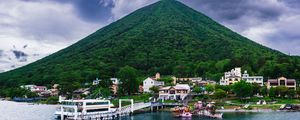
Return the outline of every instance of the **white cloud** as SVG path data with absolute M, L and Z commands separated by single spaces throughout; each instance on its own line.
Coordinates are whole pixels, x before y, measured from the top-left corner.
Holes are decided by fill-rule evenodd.
M 24 62 L 20 63 L 13 60 L 5 60 L 7 62 L 2 62 L 7 58 L 0 58 L 0 71 L 4 69 L 9 70 L 11 65 L 20 64 L 20 66 L 27 64 L 59 50 L 70 45 L 93 32 L 104 25 L 86 22 L 80 19 L 75 14 L 73 6 L 69 4 L 59 4 L 55 2 L 47 1 L 32 1 L 8 0 L 6 1 L 1 1 L 0 4 L 0 28 L 0 50 L 4 50 L 6 54 L 10 53 L 13 46 L 20 47 L 27 45 L 29 46 L 24 52 L 28 54 L 40 54 L 40 57 L 32 56 L 29 58 L 28 62 Z
M 118 19 L 125 16 L 130 13 L 142 7 L 149 5 L 158 1 L 159 0 L 129 0 L 131 1 L 125 0 L 114 0 L 114 4 L 115 4 L 114 8 L 112 10 L 113 15 L 114 15 L 113 17 L 114 19 Z

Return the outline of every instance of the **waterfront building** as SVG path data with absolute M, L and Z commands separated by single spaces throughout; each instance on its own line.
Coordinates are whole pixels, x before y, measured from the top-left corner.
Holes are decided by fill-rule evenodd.
M 249 83 L 256 83 L 260 85 L 261 86 L 263 86 L 264 82 L 263 81 L 263 76 L 248 76 L 250 75 L 246 72 L 248 71 L 244 71 L 244 74 L 242 76 L 242 80 L 244 80 Z
M 178 84 L 175 86 L 169 86 L 161 88 L 160 87 L 159 94 L 159 99 L 166 100 L 183 100 L 187 97 L 190 92 L 190 86 L 187 84 Z
M 156 77 L 149 77 L 143 81 L 143 92 L 150 92 L 150 88 L 156 86 L 164 86 L 164 82 L 162 81 L 158 81 L 160 78 L 160 74 L 158 73 L 154 76 Z
M 223 77 L 222 77 L 220 81 L 220 85 L 230 85 L 240 81 L 242 79 L 241 72 L 241 68 L 236 68 L 234 69 L 230 70 L 232 71 L 225 72 Z
M 284 86 L 290 89 L 292 89 L 296 90 L 296 80 L 294 79 L 288 79 L 284 77 L 279 77 L 281 78 L 273 79 L 269 79 L 267 82 L 267 88 L 270 89 L 272 87 Z

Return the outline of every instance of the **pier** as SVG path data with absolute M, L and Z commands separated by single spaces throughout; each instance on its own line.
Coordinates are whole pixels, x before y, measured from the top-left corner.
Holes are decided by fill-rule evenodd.
M 177 106 L 184 105 L 181 103 L 170 103 L 152 102 L 146 102 L 134 103 L 133 99 L 120 99 L 119 102 L 119 109 L 118 107 L 115 111 L 103 113 L 89 113 L 85 114 L 73 113 L 72 114 L 61 111 L 61 120 L 65 119 L 68 120 L 111 120 L 118 119 L 122 117 L 130 116 L 131 115 L 136 111 L 147 108 L 149 108 L 151 112 L 152 111 L 155 109 L 157 110 L 164 107 L 165 106 Z M 130 105 L 122 106 L 122 102 L 124 101 L 132 103 Z M 64 116 L 69 116 L 67 117 Z M 75 109 L 76 111 L 76 108 Z

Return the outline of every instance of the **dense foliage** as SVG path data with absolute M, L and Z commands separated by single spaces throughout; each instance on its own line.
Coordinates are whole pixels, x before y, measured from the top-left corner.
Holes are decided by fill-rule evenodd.
M 40 60 L 21 68 L 0 74 L 0 87 L 17 87 L 21 85 L 27 84 L 48 85 L 58 83 L 68 87 L 63 91 L 67 92 L 68 88 L 73 89 L 86 82 L 90 82 L 97 77 L 116 77 L 119 69 L 127 65 L 134 67 L 138 73 L 138 77 L 152 75 L 157 72 L 166 75 L 175 75 L 178 77 L 189 77 L 198 76 L 215 80 L 219 80 L 224 71 L 228 71 L 234 67 L 241 67 L 246 70 L 251 74 L 256 74 L 263 75 L 267 78 L 273 78 L 281 76 L 298 79 L 300 78 L 300 62 L 298 57 L 291 57 L 258 44 L 234 32 L 223 26 L 206 16 L 174 0 L 164 0 L 138 10 L 127 16 L 99 30 L 69 47 Z

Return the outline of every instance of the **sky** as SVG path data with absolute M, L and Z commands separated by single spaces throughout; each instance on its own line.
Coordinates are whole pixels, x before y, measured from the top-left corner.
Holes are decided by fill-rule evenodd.
M 27 64 L 42 58 L 48 55 L 64 48 L 76 42 L 97 30 L 111 23 L 144 6 L 157 2 L 159 0 L 0 0 L 0 72 L 10 70 Z M 201 12 L 234 31 L 256 42 L 290 55 L 300 55 L 300 21 L 300 0 L 178 0 L 181 2 Z

